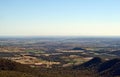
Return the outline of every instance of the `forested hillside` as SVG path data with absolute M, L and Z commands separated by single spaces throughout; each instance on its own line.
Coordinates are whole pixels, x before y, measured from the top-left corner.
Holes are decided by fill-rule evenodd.
M 120 59 L 115 59 L 107 61 L 103 60 L 100 58 L 93 58 L 93 59 L 85 63 L 84 63 L 81 65 L 71 67 L 59 68 L 61 67 L 47 68 L 34 68 L 30 67 L 27 65 L 25 65 L 18 63 L 8 60 L 4 59 L 0 59 L 0 77 L 19 77 L 17 76 L 22 77 L 105 77 L 107 76 L 112 77 L 116 77 L 120 76 Z

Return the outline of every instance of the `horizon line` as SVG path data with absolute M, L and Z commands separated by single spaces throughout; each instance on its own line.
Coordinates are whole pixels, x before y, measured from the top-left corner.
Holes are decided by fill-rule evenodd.
M 0 38 L 8 38 L 6 37 L 11 38 L 23 38 L 32 37 L 30 38 L 35 37 L 33 38 L 37 37 L 35 38 L 46 37 L 82 37 L 80 38 L 84 37 L 88 38 L 86 37 L 92 37 L 90 38 L 94 37 L 92 38 L 96 37 L 100 38 L 100 37 L 113 38 L 118 38 L 119 37 L 120 39 L 120 34 L 119 36 L 115 35 L 105 35 L 107 36 L 103 35 L 0 35 Z

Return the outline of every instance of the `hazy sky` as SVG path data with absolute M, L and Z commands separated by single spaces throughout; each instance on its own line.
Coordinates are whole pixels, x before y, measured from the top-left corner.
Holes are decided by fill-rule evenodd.
M 5 36 L 10 35 L 23 35 L 28 36 L 49 35 L 68 35 L 72 36 L 72 35 L 97 36 L 120 36 L 120 0 L 0 0 L 0 36 L 5 35 Z

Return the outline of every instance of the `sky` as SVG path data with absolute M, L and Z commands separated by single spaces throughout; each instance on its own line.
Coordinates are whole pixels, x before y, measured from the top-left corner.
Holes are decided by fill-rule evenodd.
M 58 35 L 63 36 L 120 36 L 120 0 L 0 0 L 0 36 L 54 36 Z

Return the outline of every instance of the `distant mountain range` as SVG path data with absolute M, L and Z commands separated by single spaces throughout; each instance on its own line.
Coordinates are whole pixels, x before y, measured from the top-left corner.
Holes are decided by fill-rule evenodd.
M 78 47 L 76 47 L 71 50 L 85 50 L 85 49 Z

